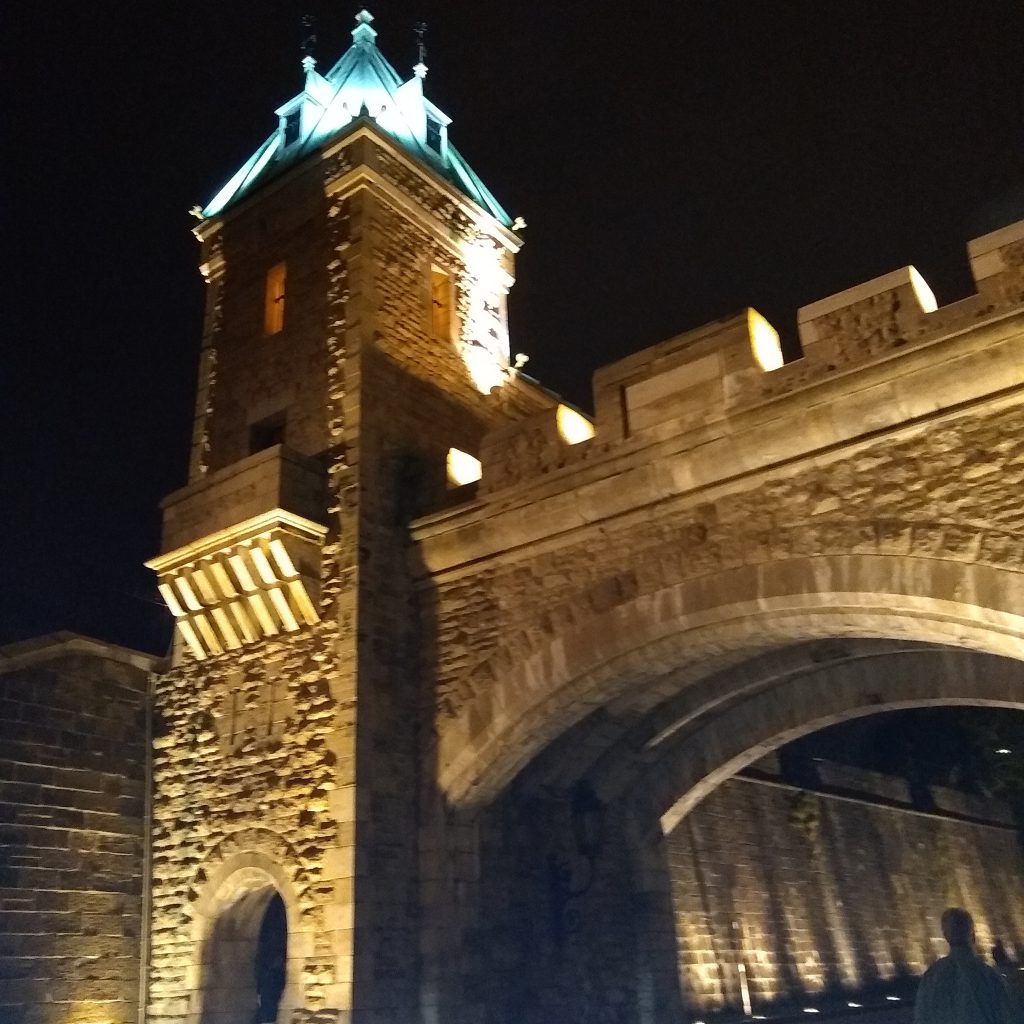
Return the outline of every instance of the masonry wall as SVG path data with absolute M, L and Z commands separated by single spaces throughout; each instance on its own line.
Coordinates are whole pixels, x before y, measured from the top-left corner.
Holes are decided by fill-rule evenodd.
M 1024 861 L 1019 840 L 1004 806 L 941 790 L 934 793 L 939 809 L 931 814 L 911 810 L 904 781 L 835 765 L 824 765 L 821 773 L 831 792 L 843 791 L 849 798 L 798 790 L 770 775 L 734 778 L 717 789 L 668 836 L 667 847 L 678 941 L 680 984 L 688 1007 L 702 1012 L 741 1005 L 739 964 L 745 965 L 754 1009 L 832 990 L 859 992 L 923 970 L 945 950 L 938 922 L 947 905 L 965 906 L 976 918 L 980 949 L 987 950 L 998 937 L 1011 952 L 1024 953 Z
M 134 1024 L 138 1020 L 140 951 L 143 935 L 144 818 L 147 771 L 147 658 L 106 652 L 102 645 L 76 638 L 56 638 L 51 641 L 14 645 L 0 652 L 0 1020 L 8 1024 Z

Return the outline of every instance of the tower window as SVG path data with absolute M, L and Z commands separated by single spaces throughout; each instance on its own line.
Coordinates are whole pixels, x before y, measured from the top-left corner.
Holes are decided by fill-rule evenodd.
M 291 145 L 298 141 L 300 136 L 301 120 L 301 113 L 298 109 L 286 115 L 284 122 L 284 144 L 286 147 Z
M 284 323 L 285 301 L 286 263 L 282 262 L 269 269 L 266 278 L 264 326 L 264 333 L 268 335 L 279 333 L 283 328 Z
M 433 118 L 428 116 L 426 120 L 426 145 L 440 155 L 442 149 L 442 128 L 440 122 Z
M 250 455 L 285 442 L 286 432 L 286 411 L 280 411 L 250 425 L 249 432 L 249 447 Z
M 433 337 L 447 341 L 452 341 L 453 288 L 450 276 L 444 271 L 436 267 L 432 267 L 430 276 L 431 290 L 431 324 Z

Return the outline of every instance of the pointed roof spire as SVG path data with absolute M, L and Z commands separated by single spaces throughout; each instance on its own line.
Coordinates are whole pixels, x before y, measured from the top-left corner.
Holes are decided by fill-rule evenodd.
M 370 24 L 374 19 L 372 14 L 364 8 L 356 15 L 356 26 L 352 31 L 353 42 L 357 45 L 375 45 L 375 40 L 377 36 L 377 32 L 372 28 Z

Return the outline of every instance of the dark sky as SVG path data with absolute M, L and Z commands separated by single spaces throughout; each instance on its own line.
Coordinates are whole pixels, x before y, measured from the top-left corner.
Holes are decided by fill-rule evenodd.
M 968 291 L 965 239 L 1024 215 L 1024 6 L 1017 0 L 982 0 L 961 4 L 891 0 L 701 0 L 640 4 L 382 0 L 373 7 L 382 50 L 404 74 L 415 60 L 413 22 L 429 22 L 428 94 L 453 117 L 452 139 L 511 212 L 529 221 L 511 304 L 513 350 L 530 354 L 529 372 L 586 406 L 594 367 L 750 303 L 792 338 L 797 306 L 908 263 L 917 265 L 945 303 Z M 143 560 L 158 550 L 158 499 L 184 482 L 203 289 L 188 209 L 207 200 L 274 126 L 273 109 L 301 88 L 298 54 L 301 14 L 317 14 L 321 68 L 329 67 L 347 44 L 356 5 L 331 2 L 41 3 L 8 5 L 0 31 L 0 67 L 5 78 L 0 240 L 4 284 L 0 402 L 4 438 L 0 451 L 0 642 L 68 627 L 155 650 L 166 641 L 167 627 Z

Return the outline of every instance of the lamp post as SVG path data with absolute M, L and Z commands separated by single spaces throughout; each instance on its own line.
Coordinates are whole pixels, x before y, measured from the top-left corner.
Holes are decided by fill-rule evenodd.
M 563 947 L 568 928 L 568 910 L 572 901 L 586 894 L 592 886 L 595 875 L 595 863 L 604 843 L 605 807 L 588 781 L 582 779 L 573 786 L 570 801 L 570 823 L 576 855 L 584 861 L 582 880 L 574 883 L 574 865 L 570 860 L 560 857 L 553 851 L 548 854 L 547 863 L 552 936 L 557 950 Z

